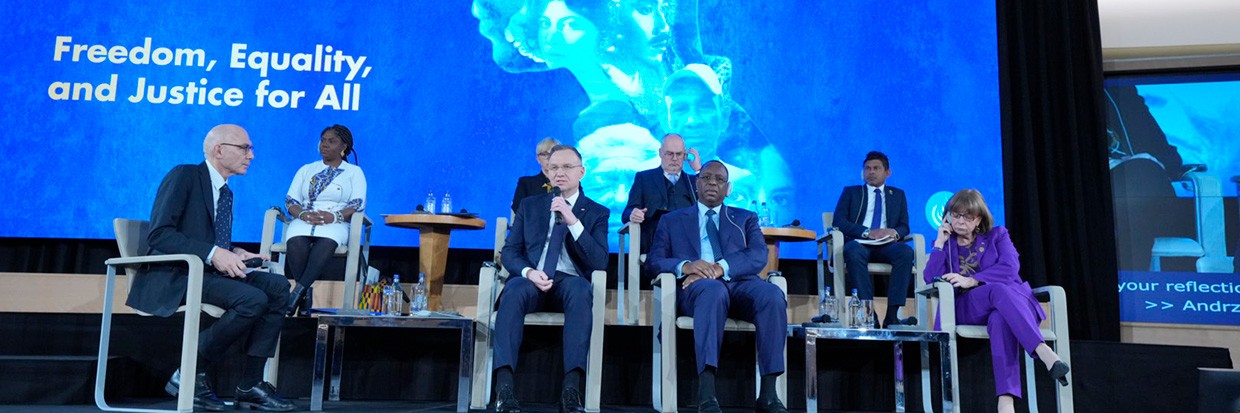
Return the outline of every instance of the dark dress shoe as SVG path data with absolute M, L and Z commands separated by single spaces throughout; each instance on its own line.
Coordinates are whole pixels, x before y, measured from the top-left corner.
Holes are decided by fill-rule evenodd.
M 560 413 L 584 413 L 585 411 L 582 400 L 582 394 L 575 388 L 567 387 L 562 390 L 560 405 Z
M 288 316 L 293 316 L 298 314 L 304 298 L 307 294 L 307 288 L 299 284 L 298 284 L 290 291 L 284 312 Z
M 779 399 L 775 399 L 768 401 L 759 400 L 756 404 L 755 411 L 759 413 L 787 413 L 788 411 Z
M 723 413 L 719 403 L 717 399 L 712 396 L 710 399 L 700 402 L 698 406 L 698 413 Z
M 211 411 L 225 411 L 227 406 L 223 401 L 218 398 L 213 390 L 210 386 L 210 381 L 206 373 L 200 372 L 195 375 L 195 387 L 193 404 L 194 410 Z M 178 369 L 172 376 L 165 387 L 165 391 L 174 397 L 179 396 L 180 384 L 180 373 Z
M 495 413 L 520 413 L 521 409 L 511 385 L 503 385 L 497 389 L 497 399 L 495 407 Z
M 884 324 L 883 328 L 889 328 L 892 326 L 914 326 L 918 324 L 918 320 L 915 316 L 910 316 L 910 317 L 902 319 L 884 320 Z
M 1058 382 L 1060 386 L 1064 386 L 1065 387 L 1069 385 L 1066 375 L 1070 372 L 1070 366 L 1061 360 L 1055 362 L 1049 371 L 1050 376 Z
M 253 410 L 285 412 L 294 410 L 294 404 L 278 395 L 274 386 L 267 382 L 262 382 L 248 390 L 236 389 L 236 409 L 249 409 Z

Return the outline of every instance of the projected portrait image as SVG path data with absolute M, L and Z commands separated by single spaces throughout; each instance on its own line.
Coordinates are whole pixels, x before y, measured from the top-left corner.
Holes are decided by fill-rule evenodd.
M 768 202 L 771 209 L 794 216 L 795 189 L 783 156 L 758 130 L 742 107 L 730 98 L 726 86 L 732 71 L 729 58 L 706 55 L 700 50 L 697 20 L 676 26 L 691 33 L 671 33 L 678 9 L 696 20 L 697 1 L 668 2 L 653 0 L 526 0 L 516 7 L 503 34 L 509 44 L 494 47 L 517 49 L 518 54 L 553 69 L 567 69 L 590 101 L 572 123 L 573 140 L 583 155 L 588 173 L 581 186 L 593 198 L 613 211 L 612 231 L 620 228 L 619 216 L 627 201 L 628 186 L 637 172 L 658 166 L 658 137 L 670 132 L 684 135 L 687 145 L 699 154 L 698 160 L 720 159 L 729 165 L 735 188 L 729 202 L 742 208 L 757 208 L 760 202 Z M 482 21 L 475 2 L 475 14 L 480 20 L 480 31 L 484 32 L 498 21 Z

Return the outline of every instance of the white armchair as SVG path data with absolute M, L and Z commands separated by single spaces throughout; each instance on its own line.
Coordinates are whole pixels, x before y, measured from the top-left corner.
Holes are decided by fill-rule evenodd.
M 678 379 L 676 345 L 676 329 L 693 330 L 693 317 L 677 316 L 676 305 L 677 288 L 675 276 L 670 273 L 661 273 L 655 281 L 652 346 L 652 386 L 652 404 L 655 409 L 664 413 L 676 412 L 678 407 L 677 381 Z M 757 330 L 752 323 L 729 318 L 725 325 L 725 331 L 738 331 L 753 332 Z M 787 282 L 778 272 L 772 272 L 767 280 L 776 285 L 787 299 Z M 776 386 L 779 399 L 787 402 L 787 374 L 782 374 L 777 380 Z M 760 374 L 755 366 L 755 387 L 760 383 Z M 787 358 L 786 347 L 783 356 L 786 366 Z
M 200 318 L 196 315 L 201 312 L 217 318 L 224 314 L 224 308 L 202 303 L 203 262 L 199 257 L 191 254 L 179 254 L 138 256 L 139 252 L 147 250 L 147 235 L 150 230 L 150 222 L 117 218 L 114 222 L 114 229 L 121 257 L 106 260 L 107 270 L 103 300 L 103 310 L 94 394 L 97 407 L 104 411 L 148 412 L 169 411 L 192 412 L 196 376 L 198 341 Z M 188 267 L 188 285 L 186 295 L 186 304 L 178 307 L 177 312 L 185 312 L 186 316 L 181 339 L 181 384 L 177 399 L 177 410 L 160 410 L 121 408 L 108 405 L 104 397 L 108 356 L 111 332 L 112 312 L 117 268 L 122 267 L 126 271 L 128 284 L 132 288 L 134 278 L 140 276 L 137 267 L 143 264 L 184 262 Z M 151 315 L 135 310 L 139 315 Z
M 342 303 L 342 308 L 355 308 L 357 301 L 359 275 L 364 259 L 369 256 L 370 238 L 372 227 L 372 222 L 363 211 L 357 211 L 350 218 L 350 232 L 347 245 L 338 245 L 333 256 L 346 257 Z M 265 213 L 260 249 L 260 254 L 268 255 L 273 258 L 272 272 L 283 275 L 283 259 L 277 260 L 274 254 L 285 254 L 288 248 L 282 241 L 285 237 L 286 232 L 291 219 L 287 216 L 277 207 L 273 207 Z M 275 231 L 277 222 L 282 223 L 279 238 L 276 238 Z
M 496 317 L 496 302 L 509 275 L 508 271 L 502 268 L 498 260 L 508 227 L 507 218 L 497 218 L 496 232 L 495 262 L 487 262 L 480 271 L 475 325 L 473 386 L 470 409 L 486 409 L 491 397 L 492 363 L 492 339 Z M 600 406 L 604 320 L 606 299 L 605 292 L 607 275 L 605 271 L 594 271 L 591 275 L 593 302 L 593 317 L 589 343 L 588 362 L 586 375 L 584 408 L 589 412 L 599 412 Z M 564 326 L 564 313 L 547 312 L 539 312 L 526 315 L 525 325 Z
M 959 359 L 956 354 L 958 337 L 974 339 L 989 339 L 986 325 L 957 325 L 955 314 L 955 289 L 947 282 L 937 282 L 933 285 L 918 291 L 918 295 L 927 297 L 938 303 L 941 331 L 950 332 L 951 360 L 952 400 L 956 400 L 955 411 L 959 413 L 960 407 L 960 388 Z M 1071 364 L 1066 296 L 1063 288 L 1056 286 L 1047 286 L 1034 289 L 1034 296 L 1040 301 L 1050 301 L 1051 309 L 1049 316 L 1050 327 L 1040 329 L 1044 338 L 1065 363 Z M 1038 412 L 1035 379 L 1035 371 L 1044 369 L 1036 366 L 1032 357 L 1026 357 L 1025 370 L 1025 385 L 1030 412 Z M 1057 403 L 1059 412 L 1073 413 L 1072 374 L 1068 373 L 1069 386 L 1056 386 L 1058 396 Z M 928 320 L 930 316 L 930 306 L 923 309 L 922 317 Z
M 833 275 L 834 295 L 838 303 L 843 303 L 847 294 L 845 290 L 846 270 L 844 259 L 844 238 L 842 232 L 833 226 L 833 212 L 823 212 L 822 217 L 825 235 L 818 240 L 817 272 L 819 289 L 825 285 L 825 274 L 829 268 Z M 907 236 L 899 242 L 913 241 L 914 259 L 912 277 L 914 285 L 914 291 L 921 291 L 926 285 L 922 276 L 928 257 L 925 247 L 925 237 L 915 233 Z M 879 263 L 868 263 L 868 269 L 871 274 L 880 274 L 890 275 L 892 268 L 891 264 Z M 918 314 L 926 305 L 926 297 L 919 294 L 914 297 L 915 306 L 910 314 Z M 922 317 L 918 321 L 917 329 L 927 329 L 927 321 Z M 824 255 L 829 251 L 829 259 Z

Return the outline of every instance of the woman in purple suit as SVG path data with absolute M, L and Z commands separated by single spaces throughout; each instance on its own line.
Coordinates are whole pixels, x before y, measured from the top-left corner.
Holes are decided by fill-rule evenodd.
M 986 325 L 990 338 L 999 412 L 1014 412 L 1014 398 L 1022 396 L 1020 372 L 1021 349 L 1042 361 L 1052 377 L 1066 387 L 1069 368 L 1044 341 L 1038 325 L 1046 316 L 1028 284 L 1020 278 L 1018 256 L 1006 228 L 994 225 L 994 220 L 982 196 L 977 190 L 965 189 L 954 194 L 945 207 L 948 213 L 940 227 L 924 274 L 927 284 L 938 278 L 956 287 L 955 314 L 959 324 Z

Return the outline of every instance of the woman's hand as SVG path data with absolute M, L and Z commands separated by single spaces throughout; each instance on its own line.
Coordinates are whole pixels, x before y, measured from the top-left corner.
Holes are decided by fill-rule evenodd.
M 979 285 L 979 282 L 975 279 L 971 277 L 967 277 L 957 273 L 949 273 L 939 277 L 943 280 L 958 288 L 967 289 L 973 288 Z
M 933 244 L 935 248 L 943 248 L 945 244 L 949 239 L 952 229 L 949 221 L 944 220 L 938 228 L 937 233 L 937 237 Z

